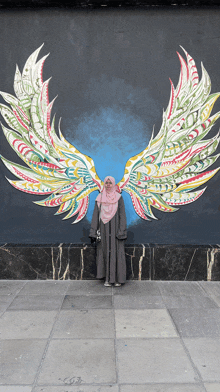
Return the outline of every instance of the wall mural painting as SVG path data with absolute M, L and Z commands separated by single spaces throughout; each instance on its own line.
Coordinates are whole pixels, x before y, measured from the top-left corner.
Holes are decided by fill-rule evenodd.
M 155 137 L 154 132 L 148 145 L 143 151 L 132 157 L 126 163 L 123 177 L 118 184 L 118 192 L 126 191 L 131 197 L 134 208 L 138 216 L 146 220 L 157 219 L 152 212 L 152 207 L 164 212 L 177 212 L 179 206 L 194 202 L 203 194 L 206 188 L 195 190 L 215 175 L 219 169 L 205 171 L 218 159 L 219 155 L 211 156 L 217 148 L 220 139 L 218 134 L 210 139 L 204 139 L 220 116 L 219 112 L 210 117 L 213 106 L 220 93 L 210 94 L 211 88 L 211 82 L 208 74 L 202 64 L 202 76 L 200 81 L 195 63 L 192 57 L 182 48 L 186 56 L 186 62 L 178 52 L 181 68 L 178 85 L 175 89 L 171 80 L 171 92 L 169 104 L 163 115 L 162 126 Z M 37 195 L 50 195 L 43 200 L 34 202 L 40 206 L 53 207 L 59 207 L 56 215 L 67 213 L 64 219 L 75 217 L 74 224 L 84 218 L 88 210 L 89 196 L 95 190 L 101 191 L 103 184 L 102 180 L 97 175 L 93 159 L 79 151 L 65 139 L 61 132 L 59 123 L 59 137 L 55 130 L 55 116 L 51 119 L 51 112 L 54 100 L 49 103 L 48 94 L 49 80 L 43 82 L 42 73 L 46 55 L 36 63 L 42 45 L 28 59 L 21 74 L 17 66 L 14 81 L 15 97 L 2 91 L 1 95 L 10 107 L 1 103 L 0 107 L 1 113 L 9 128 L 2 124 L 2 128 L 9 144 L 28 167 L 16 164 L 1 156 L 3 163 L 19 180 L 13 181 L 9 179 L 10 184 L 20 191 Z

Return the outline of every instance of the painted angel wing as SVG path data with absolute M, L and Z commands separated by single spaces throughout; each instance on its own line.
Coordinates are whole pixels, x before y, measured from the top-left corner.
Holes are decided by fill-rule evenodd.
M 202 185 L 215 175 L 219 169 L 205 171 L 218 159 L 219 155 L 209 156 L 215 152 L 219 143 L 219 134 L 210 139 L 204 139 L 220 116 L 220 112 L 210 117 L 213 106 L 220 94 L 216 93 L 210 95 L 211 83 L 209 76 L 202 64 L 202 76 L 200 81 L 195 63 L 191 56 L 182 48 L 186 54 L 187 62 L 178 54 L 181 66 L 181 70 L 178 84 L 175 90 L 171 80 L 171 92 L 169 104 L 163 115 L 162 127 L 156 137 L 152 136 L 148 146 L 140 153 L 127 161 L 123 178 L 118 184 L 120 190 L 123 190 L 130 194 L 135 211 L 141 218 L 149 220 L 149 218 L 157 219 L 151 210 L 151 206 L 164 212 L 173 212 L 177 210 L 176 206 L 184 205 L 195 201 L 202 195 L 206 188 L 196 191 L 195 189 Z
M 16 164 L 1 156 L 3 163 L 20 180 L 14 181 L 7 179 L 16 189 L 28 193 L 38 195 L 50 195 L 43 200 L 34 203 L 49 207 L 59 207 L 57 214 L 68 212 L 64 219 L 68 219 L 78 214 L 77 218 L 73 223 L 79 222 L 86 214 L 89 202 L 89 194 L 95 190 L 101 190 L 101 182 L 96 173 L 93 160 L 89 157 L 81 153 L 63 137 L 59 127 L 59 138 L 55 131 L 55 117 L 50 121 L 51 112 L 54 100 L 49 103 L 48 94 L 48 88 L 49 80 L 43 82 L 42 74 L 44 62 L 48 55 L 36 62 L 39 52 L 43 45 L 28 58 L 21 75 L 17 66 L 14 81 L 14 89 L 16 97 L 0 91 L 3 98 L 11 107 L 0 103 L 0 110 L 3 117 L 10 129 L 1 124 L 4 133 L 10 145 L 17 154 L 25 163 L 27 167 Z

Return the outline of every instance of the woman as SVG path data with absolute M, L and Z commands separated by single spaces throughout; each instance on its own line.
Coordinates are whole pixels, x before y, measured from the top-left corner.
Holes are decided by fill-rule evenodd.
M 97 242 L 97 257 L 96 261 L 97 267 L 97 279 L 105 278 L 104 286 L 111 286 L 112 283 L 117 287 L 126 282 L 126 265 L 124 245 L 124 241 L 127 237 L 126 226 L 126 219 L 124 203 L 123 199 L 120 194 L 116 191 L 115 179 L 111 176 L 107 176 L 104 181 L 103 191 L 97 197 L 93 214 L 90 233 L 91 242 L 95 242 L 97 235 L 97 230 L 99 226 L 99 222 L 100 220 L 101 242 Z

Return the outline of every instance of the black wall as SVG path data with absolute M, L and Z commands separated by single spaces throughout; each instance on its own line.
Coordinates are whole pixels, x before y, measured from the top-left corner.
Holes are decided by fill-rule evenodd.
M 202 61 L 212 80 L 212 92 L 220 91 L 220 26 L 219 22 L 220 10 L 208 8 L 150 9 L 118 9 L 78 10 L 74 9 L 4 10 L 0 11 L 0 71 L 0 90 L 13 94 L 13 84 L 16 62 L 21 71 L 26 60 L 31 53 L 44 42 L 40 57 L 50 52 L 44 67 L 44 80 L 52 76 L 50 84 L 50 100 L 58 94 L 52 113 L 57 113 L 57 118 L 62 117 L 62 131 L 66 138 L 84 153 L 94 157 L 98 174 L 102 177 L 111 172 L 117 180 L 121 179 L 127 158 L 141 151 L 148 143 L 154 124 L 156 133 L 160 129 L 163 109 L 167 108 L 170 92 L 169 76 L 177 85 L 180 67 L 176 51 L 181 51 L 180 44 L 189 52 L 196 62 L 200 74 Z M 83 243 L 88 241 L 88 232 L 95 195 L 93 195 L 88 217 L 76 225 L 71 225 L 72 220 L 61 221 L 62 216 L 54 216 L 56 209 L 37 206 L 31 202 L 44 198 L 30 195 L 17 191 L 6 181 L 5 176 L 13 180 L 11 173 L 0 162 L 0 182 L 1 192 L 0 215 L 0 243 L 24 243 L 28 244 L 61 243 Z M 124 194 L 129 226 L 128 243 L 193 244 L 218 244 L 220 228 L 220 173 L 207 182 L 208 187 L 203 196 L 195 202 L 185 206 L 175 213 L 161 213 L 154 209 L 159 221 L 147 222 L 137 219 L 129 198 Z M 5 157 L 15 162 L 22 163 L 15 154 L 0 130 L 0 152 Z M 210 134 L 217 134 L 220 119 Z M 220 110 L 220 100 L 215 105 L 213 112 Z M 212 168 L 219 166 L 218 161 Z

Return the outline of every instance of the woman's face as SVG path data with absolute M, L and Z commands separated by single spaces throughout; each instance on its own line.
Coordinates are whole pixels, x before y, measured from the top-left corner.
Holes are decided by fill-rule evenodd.
M 108 191 L 112 191 L 111 190 L 113 186 L 113 184 L 110 179 L 107 179 L 107 180 L 104 185 L 105 185 L 105 189 Z

